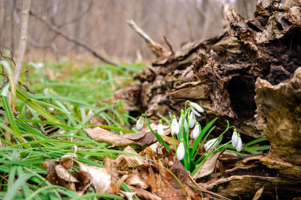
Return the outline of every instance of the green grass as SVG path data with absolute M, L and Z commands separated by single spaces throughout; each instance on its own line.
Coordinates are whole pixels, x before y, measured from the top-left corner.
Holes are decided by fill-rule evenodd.
M 97 197 L 124 199 L 115 195 L 93 193 L 92 187 L 81 197 L 76 193 L 61 187 L 52 185 L 46 179 L 46 170 L 42 165 L 45 159 L 57 159 L 68 153 L 73 153 L 73 146 L 76 145 L 80 147 L 77 153 L 78 161 L 98 167 L 103 167 L 102 162 L 105 155 L 115 159 L 122 149 L 114 148 L 108 149 L 109 144 L 96 142 L 88 137 L 83 128 L 90 127 L 88 123 L 92 117 L 99 116 L 103 121 L 101 126 L 119 134 L 120 130 L 125 133 L 136 131 L 123 128 L 136 121 L 130 117 L 128 112 L 124 111 L 121 101 L 104 103 L 100 101 L 113 95 L 113 91 L 131 84 L 133 75 L 114 66 L 106 65 L 95 66 L 93 63 L 82 66 L 74 66 L 72 61 L 68 60 L 58 63 L 45 63 L 45 67 L 39 69 L 35 64 L 31 63 L 24 65 L 28 72 L 21 75 L 21 82 L 29 86 L 29 90 L 36 93 L 32 94 L 22 88 L 16 89 L 16 107 L 17 113 L 13 114 L 8 102 L 9 83 L 1 89 L 0 135 L 2 144 L 8 146 L 0 149 L 0 198 L 7 199 L 77 199 L 97 199 Z M 125 64 L 123 65 L 138 72 L 144 65 Z M 12 136 L 12 141 L 7 141 L 5 132 L 9 132 Z M 4 124 L 4 113 L 8 115 L 9 125 Z M 126 184 L 122 184 L 123 190 L 130 191 Z M 5 78 L 1 77 L 0 84 L 3 85 Z M 87 114 L 90 109 L 93 114 Z M 54 131 L 48 132 L 55 127 Z M 69 140 L 72 136 L 73 141 Z M 56 76 L 54 80 L 52 76 Z

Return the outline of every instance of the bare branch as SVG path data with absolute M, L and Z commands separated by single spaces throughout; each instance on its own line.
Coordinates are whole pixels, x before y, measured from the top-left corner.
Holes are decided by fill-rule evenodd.
M 164 35 L 163 36 L 166 43 L 169 47 L 172 55 L 174 54 L 174 52 L 171 44 L 169 39 Z
M 38 14 L 31 10 L 30 9 L 29 14 L 37 19 L 46 25 L 49 29 L 62 37 L 68 41 L 72 42 L 82 47 L 91 53 L 96 57 L 105 62 L 109 64 L 116 65 L 114 66 L 122 67 L 122 69 L 127 70 L 131 72 L 133 72 L 132 70 L 125 68 L 114 62 L 108 59 L 92 48 L 88 45 L 77 39 L 69 36 L 63 32 L 57 27 L 53 25 Z M 19 6 L 17 9 L 20 10 Z
M 154 54 L 156 54 L 157 57 L 163 56 L 167 56 L 171 55 L 171 52 L 170 52 L 165 49 L 159 44 L 155 42 L 141 29 L 137 26 L 133 20 L 132 20 L 127 21 L 127 22 L 131 28 L 132 28 L 144 39 L 148 46 Z

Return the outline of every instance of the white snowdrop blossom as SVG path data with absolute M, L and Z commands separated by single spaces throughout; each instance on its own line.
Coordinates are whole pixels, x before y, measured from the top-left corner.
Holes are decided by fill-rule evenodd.
M 200 127 L 198 126 L 201 126 L 197 123 L 194 128 L 191 134 L 191 138 L 196 139 L 197 139 L 200 133 Z
M 185 150 L 183 142 L 180 142 L 180 143 L 177 150 L 177 156 L 178 160 L 182 160 L 184 158 L 185 154 Z
M 193 128 L 195 124 L 196 121 L 194 112 L 191 112 L 188 119 L 189 119 L 189 128 Z
M 238 140 L 237 130 L 235 128 L 232 136 L 232 146 L 235 147 L 237 146 Z
M 157 131 L 159 135 L 164 135 L 163 125 L 162 124 L 162 120 L 159 121 L 158 130 Z
M 186 118 L 184 120 L 184 128 L 187 134 L 189 132 L 189 128 Z
M 216 139 L 212 139 L 207 142 L 204 147 L 205 147 L 206 152 L 207 151 L 214 148 L 218 143 L 218 138 L 214 138 Z
M 238 133 L 237 143 L 236 150 L 239 152 L 241 152 L 242 148 L 242 140 L 239 134 Z
M 143 117 L 140 117 L 136 123 L 136 128 L 137 130 L 141 130 L 142 129 L 144 125 L 144 121 Z
M 179 130 L 181 130 L 182 124 L 182 120 L 184 116 L 184 110 L 181 110 L 181 113 L 178 124 L 179 124 Z
M 189 104 L 191 108 L 191 109 L 195 115 L 200 116 L 202 115 L 199 113 L 203 113 L 205 111 L 200 107 L 202 106 L 200 106 L 196 103 L 193 102 L 189 102 Z
M 171 132 L 174 136 L 174 134 L 178 134 L 179 132 L 179 126 L 177 121 L 174 115 L 171 126 Z

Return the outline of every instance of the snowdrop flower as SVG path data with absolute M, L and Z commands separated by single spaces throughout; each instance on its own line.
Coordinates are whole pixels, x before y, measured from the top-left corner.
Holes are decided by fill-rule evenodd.
M 189 100 L 189 104 L 191 108 L 191 109 L 195 115 L 200 116 L 202 115 L 199 113 L 203 113 L 205 111 L 201 108 L 202 107 L 197 104 L 198 103 L 191 102 Z
M 194 112 L 191 112 L 189 116 L 189 128 L 193 128 L 195 124 L 196 121 Z
M 241 152 L 242 148 L 242 140 L 239 133 L 238 134 L 237 143 L 236 150 L 239 152 Z
M 157 131 L 159 135 L 163 135 L 164 133 L 162 122 L 162 120 L 159 120 L 158 130 Z
M 179 121 L 178 125 L 179 123 L 179 130 L 183 129 L 182 128 L 182 123 L 184 115 L 184 110 L 181 110 L 181 115 Z M 188 125 L 186 118 L 184 120 L 184 127 L 186 132 L 190 131 L 189 130 Z
M 185 154 L 185 150 L 184 146 L 183 141 L 181 141 L 178 147 L 177 152 L 177 156 L 178 160 L 182 160 L 184 158 Z
M 205 145 L 205 150 L 207 151 L 214 148 L 218 143 L 218 138 L 214 138 L 216 139 L 212 139 L 208 141 Z
M 143 117 L 140 117 L 136 123 L 136 128 L 137 130 L 141 130 L 142 129 L 144 125 L 144 121 Z
M 237 146 L 238 140 L 238 136 L 237 131 L 235 128 L 232 136 L 232 146 L 235 147 Z
M 197 139 L 200 133 L 200 129 L 199 126 L 200 126 L 198 122 L 197 122 L 191 134 L 191 138 L 193 139 Z
M 178 134 L 179 132 L 179 126 L 175 116 L 173 116 L 173 118 L 171 126 L 171 133 L 174 134 Z

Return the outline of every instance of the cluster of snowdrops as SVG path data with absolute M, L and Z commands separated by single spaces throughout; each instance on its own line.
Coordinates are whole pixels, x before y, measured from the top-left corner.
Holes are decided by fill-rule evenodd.
M 229 121 L 227 127 L 225 131 L 221 133 L 219 137 L 210 140 L 205 143 L 205 152 L 200 156 L 196 156 L 199 150 L 215 127 L 211 127 L 217 119 L 217 117 L 210 122 L 202 129 L 200 124 L 196 121 L 196 116 L 200 116 L 204 111 L 201 106 L 193 102 L 187 101 L 185 103 L 185 109 L 181 111 L 181 115 L 178 121 L 176 116 L 170 113 L 171 123 L 166 117 L 161 117 L 158 127 L 157 132 L 152 129 L 147 118 L 144 114 L 140 117 L 136 124 L 137 130 L 141 130 L 144 126 L 144 122 L 146 122 L 149 128 L 156 137 L 159 142 L 169 150 L 171 149 L 169 147 L 161 137 L 164 133 L 162 122 L 163 120 L 168 124 L 170 128 L 174 146 L 178 160 L 182 161 L 181 162 L 187 170 L 192 172 L 192 175 L 197 171 L 205 160 L 211 155 L 219 151 L 226 149 L 232 142 L 232 146 L 235 147 L 239 153 L 242 149 L 242 141 L 240 135 L 236 130 L 235 126 L 230 126 Z M 233 128 L 232 140 L 224 144 L 220 144 L 223 138 L 223 134 L 227 132 L 231 128 Z M 176 138 L 179 142 L 179 144 L 176 148 Z M 189 142 L 192 140 L 192 148 Z M 192 131 L 188 130 L 192 129 Z

